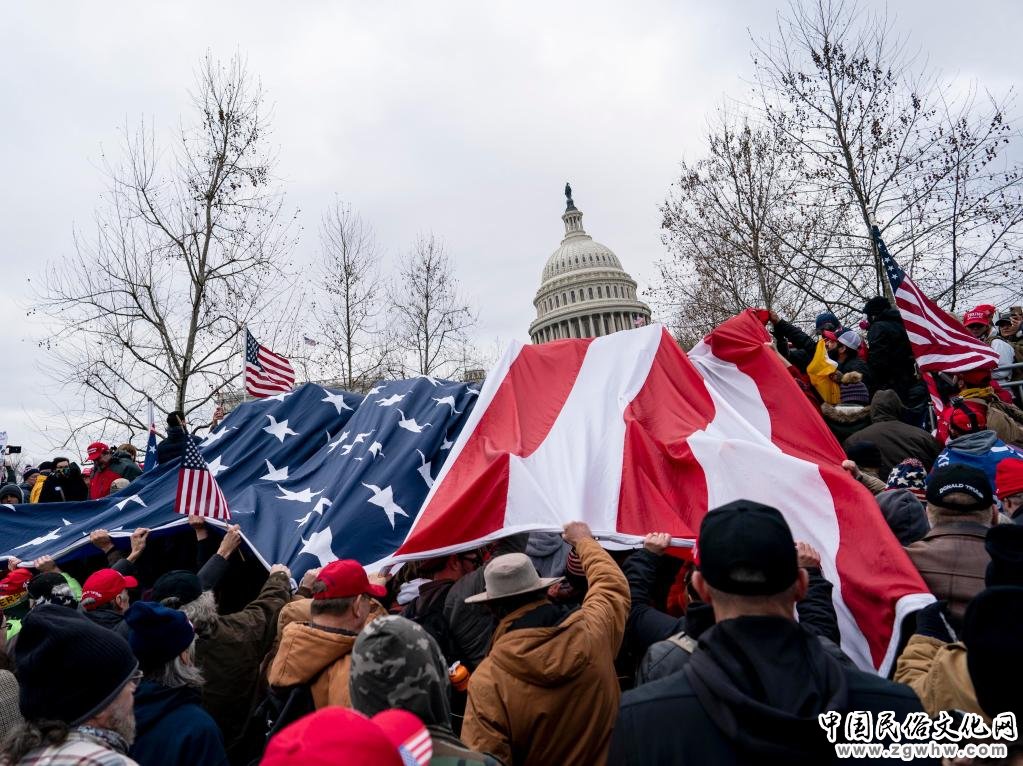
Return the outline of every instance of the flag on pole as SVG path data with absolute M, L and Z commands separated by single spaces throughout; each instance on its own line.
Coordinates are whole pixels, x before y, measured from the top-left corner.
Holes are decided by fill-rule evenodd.
M 294 369 L 288 359 L 273 352 L 258 343 L 246 328 L 245 333 L 246 344 L 245 355 L 245 388 L 249 395 L 258 398 L 262 398 L 290 391 L 293 387 L 296 379 Z
M 143 467 L 143 471 L 149 471 L 157 465 L 157 439 L 155 417 L 154 404 L 151 398 L 148 402 L 148 410 L 149 432 L 144 462 Z
M 997 352 L 984 342 L 973 337 L 957 318 L 946 312 L 924 294 L 905 273 L 890 254 L 882 239 L 879 228 L 874 224 L 872 232 L 882 263 L 904 323 L 916 362 L 921 372 L 941 372 L 954 373 L 997 366 L 999 358 Z
M 821 553 L 823 571 L 832 583 L 844 650 L 861 666 L 886 672 L 894 660 L 903 616 L 934 599 L 880 513 L 863 512 L 874 502 L 868 491 L 842 469 L 843 450 L 785 368 L 760 320 L 750 310 L 719 326 L 686 356 L 663 327 L 653 325 L 597 338 L 527 346 L 513 345 L 487 377 L 477 401 L 397 555 L 398 560 L 428 557 L 469 549 L 518 531 L 560 529 L 568 520 L 584 520 L 599 537 L 635 545 L 650 531 L 670 532 L 678 545 L 691 547 L 707 510 L 744 497 L 779 508 L 797 540 L 806 541 Z
M 209 518 L 228 521 L 231 517 L 226 499 L 218 484 L 198 450 L 194 441 L 186 437 L 185 448 L 179 473 L 174 509 L 178 513 L 184 515 L 197 515 Z

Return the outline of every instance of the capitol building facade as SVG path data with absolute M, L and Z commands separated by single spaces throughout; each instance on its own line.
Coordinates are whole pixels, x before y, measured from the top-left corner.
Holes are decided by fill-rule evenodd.
M 530 324 L 529 333 L 533 343 L 543 343 L 557 339 L 597 337 L 647 324 L 651 317 L 649 306 L 637 299 L 637 282 L 624 270 L 618 258 L 608 247 L 593 240 L 582 227 L 582 213 L 574 204 L 570 185 L 566 185 L 567 207 L 562 217 L 565 227 L 565 236 L 560 245 L 549 258 L 543 270 L 541 284 L 535 296 L 536 319 Z

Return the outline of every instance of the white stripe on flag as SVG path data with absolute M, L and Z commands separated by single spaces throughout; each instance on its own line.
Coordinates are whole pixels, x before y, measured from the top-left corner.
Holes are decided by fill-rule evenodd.
M 661 325 L 650 326 L 597 338 L 590 343 L 573 387 L 545 439 L 532 455 L 522 458 L 511 456 L 508 497 L 505 519 L 506 527 L 529 524 L 559 528 L 570 518 L 587 522 L 593 529 L 615 530 L 617 526 L 624 450 L 625 424 L 622 414 L 645 383 L 662 337 Z
M 815 464 L 787 455 L 770 440 L 770 417 L 755 381 L 732 364 L 713 355 L 709 346 L 701 342 L 688 355 L 703 376 L 715 404 L 715 416 L 706 430 L 696 432 L 689 437 L 688 442 L 707 479 L 709 509 L 740 499 L 754 500 L 777 508 L 787 520 L 795 539 L 809 542 L 820 553 L 823 573 L 834 584 L 833 597 L 842 637 L 842 648 L 860 668 L 872 668 L 873 664 L 866 639 L 841 596 L 841 582 L 836 561 L 840 541 L 836 510 L 831 493 Z

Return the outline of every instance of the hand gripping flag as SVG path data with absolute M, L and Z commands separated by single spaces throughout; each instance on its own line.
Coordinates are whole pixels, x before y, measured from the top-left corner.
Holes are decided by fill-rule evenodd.
M 224 521 L 231 519 L 227 501 L 216 480 L 191 439 L 187 439 L 178 477 L 177 490 L 174 507 L 175 512 L 184 515 L 196 515 Z
M 290 391 L 293 387 L 296 379 L 294 370 L 289 360 L 258 344 L 247 328 L 245 334 L 245 387 L 248 394 L 258 399 Z
M 842 634 L 842 648 L 862 667 L 887 671 L 894 659 L 902 616 L 934 599 L 886 524 L 869 492 L 840 468 L 845 453 L 792 379 L 752 310 L 718 327 L 686 357 L 663 327 L 654 325 L 601 337 L 510 348 L 487 378 L 479 398 L 398 554 L 399 559 L 421 558 L 470 548 L 517 531 L 559 528 L 569 520 L 582 519 L 602 538 L 635 544 L 649 531 L 667 531 L 682 545 L 691 546 L 707 510 L 742 497 L 770 504 L 784 513 L 796 539 L 808 542 L 821 553 L 823 574 L 834 584 L 833 596 Z

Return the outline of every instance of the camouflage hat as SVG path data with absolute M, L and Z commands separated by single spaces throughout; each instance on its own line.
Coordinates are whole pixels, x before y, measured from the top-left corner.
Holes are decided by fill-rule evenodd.
M 372 716 L 385 709 L 396 708 L 414 713 L 428 726 L 450 726 L 449 679 L 443 655 L 436 641 L 418 624 L 400 616 L 384 616 L 371 621 L 358 636 L 352 649 L 350 671 L 350 694 L 353 707 L 364 715 Z

